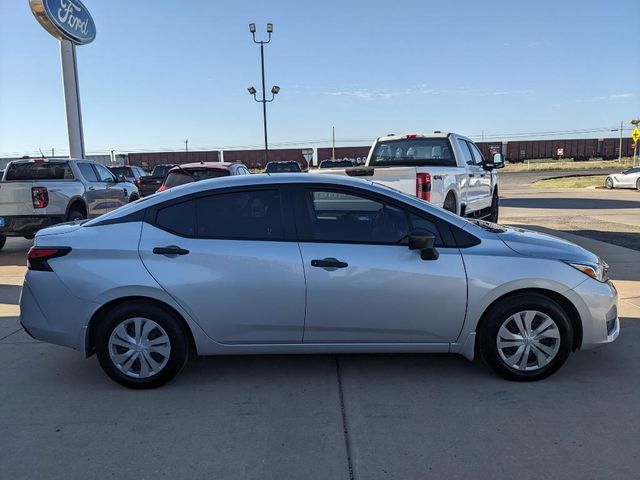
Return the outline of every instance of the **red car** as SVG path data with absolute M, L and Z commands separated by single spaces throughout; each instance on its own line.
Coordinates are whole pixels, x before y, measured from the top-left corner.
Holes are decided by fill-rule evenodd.
M 234 163 L 224 162 L 204 162 L 200 163 L 191 163 L 176 166 L 169 170 L 162 185 L 156 192 L 161 192 L 177 186 L 201 180 L 236 175 L 246 175 L 251 174 L 244 164 L 238 162 Z

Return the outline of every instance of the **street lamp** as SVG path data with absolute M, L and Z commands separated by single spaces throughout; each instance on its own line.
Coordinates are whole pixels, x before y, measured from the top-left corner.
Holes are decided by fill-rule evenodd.
M 264 45 L 269 43 L 271 39 L 271 35 L 273 31 L 273 23 L 267 23 L 267 27 L 268 39 L 265 41 L 256 41 L 256 27 L 254 23 L 249 23 L 249 30 L 252 35 L 254 43 L 260 44 L 262 84 L 262 99 L 260 100 L 257 96 L 257 90 L 252 86 L 248 87 L 247 90 L 254 98 L 256 102 L 262 103 L 263 107 L 264 136 L 265 142 L 265 166 L 268 161 L 268 146 L 267 127 L 266 104 L 272 102 L 280 90 L 280 86 L 274 85 L 271 90 L 272 97 L 269 99 L 266 98 L 265 75 L 264 60 Z

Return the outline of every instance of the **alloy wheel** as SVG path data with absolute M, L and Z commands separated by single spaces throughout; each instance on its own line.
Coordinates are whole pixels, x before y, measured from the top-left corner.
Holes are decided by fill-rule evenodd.
M 557 355 L 560 347 L 561 337 L 558 326 L 554 320 L 544 313 L 533 310 L 529 310 L 516 313 L 508 317 L 499 328 L 496 340 L 498 353 L 503 362 L 511 368 L 520 371 L 533 371 L 541 369 L 550 363 Z
M 148 378 L 158 374 L 166 365 L 171 355 L 171 345 L 169 337 L 164 329 L 158 323 L 146 318 L 136 317 L 122 321 L 111 333 L 108 344 L 108 351 L 110 359 L 117 368 L 127 376 L 135 378 Z

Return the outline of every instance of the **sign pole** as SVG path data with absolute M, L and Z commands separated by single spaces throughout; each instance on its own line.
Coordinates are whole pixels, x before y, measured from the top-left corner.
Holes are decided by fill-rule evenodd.
M 74 44 L 68 40 L 60 40 L 60 51 L 65 105 L 69 145 L 69 158 L 85 158 L 85 151 L 83 134 L 81 113 L 77 71 L 76 48 Z

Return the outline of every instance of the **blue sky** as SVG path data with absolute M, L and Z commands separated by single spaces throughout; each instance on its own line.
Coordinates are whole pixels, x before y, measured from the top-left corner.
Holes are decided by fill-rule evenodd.
M 569 130 L 611 127 L 640 114 L 640 44 L 638 38 L 639 1 L 455 1 L 325 1 L 84 0 L 97 25 L 96 42 L 78 49 L 79 75 L 87 153 L 183 148 L 186 137 L 192 149 L 261 145 L 262 139 L 262 111 L 245 90 L 251 84 L 260 87 L 259 48 L 252 42 L 247 23 L 254 22 L 262 36 L 267 22 L 274 22 L 273 40 L 266 48 L 267 88 L 276 83 L 283 89 L 268 109 L 270 142 L 275 145 L 293 142 L 327 143 L 334 124 L 338 141 L 358 141 L 360 145 L 381 134 L 447 129 L 470 135 Z M 55 148 L 60 154 L 68 149 L 57 41 L 42 29 L 31 14 L 27 0 L 0 0 L 0 155 L 17 155 Z M 616 132 L 586 136 L 617 136 Z

